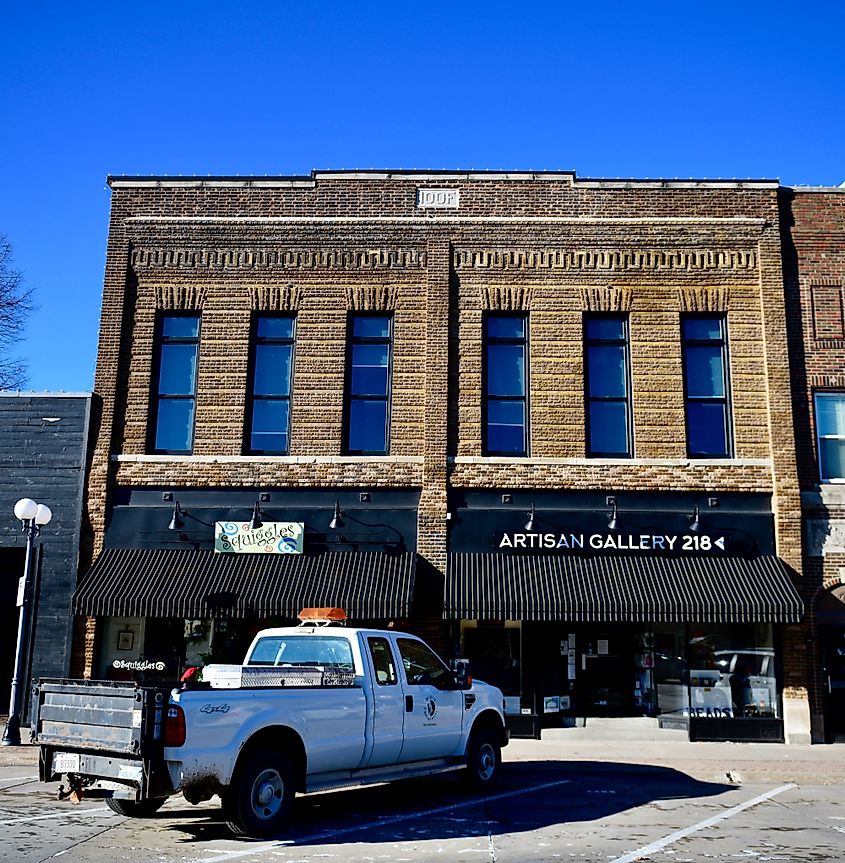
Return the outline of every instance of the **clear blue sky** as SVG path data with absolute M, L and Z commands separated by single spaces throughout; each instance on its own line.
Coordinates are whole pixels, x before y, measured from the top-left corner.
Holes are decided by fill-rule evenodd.
M 109 203 L 107 174 L 290 174 L 337 168 L 569 169 L 593 177 L 768 177 L 790 184 L 837 185 L 845 181 L 845 4 L 838 2 L 564 2 L 281 2 L 46 2 L 5 3 L 0 31 L 0 229 L 15 246 L 16 262 L 40 303 L 19 350 L 29 361 L 31 387 L 38 390 L 87 391 L 93 381 Z

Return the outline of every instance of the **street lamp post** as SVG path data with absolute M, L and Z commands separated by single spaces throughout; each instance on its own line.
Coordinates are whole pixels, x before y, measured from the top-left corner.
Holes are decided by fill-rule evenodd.
M 24 570 L 18 593 L 19 617 L 14 668 L 11 684 L 9 715 L 0 744 L 4 746 L 21 745 L 20 731 L 23 666 L 26 652 L 25 646 L 28 623 L 30 576 L 33 567 L 34 543 L 42 527 L 49 523 L 53 515 L 49 507 L 25 497 L 17 502 L 14 508 L 15 515 L 22 523 L 22 529 L 27 538 L 27 543 Z

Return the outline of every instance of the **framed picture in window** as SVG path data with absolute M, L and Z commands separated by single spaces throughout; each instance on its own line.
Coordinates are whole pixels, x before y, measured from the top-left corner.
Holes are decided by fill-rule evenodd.
M 118 634 L 117 650 L 127 651 L 132 650 L 134 645 L 134 631 L 120 631 Z

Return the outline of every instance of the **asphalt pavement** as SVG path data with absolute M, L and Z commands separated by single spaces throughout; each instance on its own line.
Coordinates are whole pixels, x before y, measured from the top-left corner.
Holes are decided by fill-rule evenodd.
M 174 797 L 153 820 L 132 820 L 115 815 L 96 797 L 76 805 L 55 799 L 57 786 L 36 782 L 37 751 L 32 747 L 0 748 L 0 860 L 35 863 L 62 858 L 79 863 L 112 863 L 116 860 L 167 863 L 223 863 L 361 861 L 490 861 L 496 863 L 535 861 L 602 861 L 606 863 L 713 861 L 842 861 L 845 854 L 845 746 L 788 746 L 773 744 L 733 744 L 570 741 L 564 737 L 539 741 L 516 740 L 506 749 L 501 781 L 493 793 L 480 797 L 467 794 L 453 776 L 298 797 L 290 830 L 273 841 L 253 842 L 233 839 L 222 820 L 217 799 L 194 807 Z

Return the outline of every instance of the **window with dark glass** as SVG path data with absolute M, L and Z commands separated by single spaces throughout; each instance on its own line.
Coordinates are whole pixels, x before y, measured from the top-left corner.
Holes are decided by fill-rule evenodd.
M 584 335 L 586 402 L 586 427 L 587 455 L 593 457 L 631 457 L 632 443 L 628 320 L 626 316 L 585 316 L 584 321 Z
M 349 322 L 346 435 L 346 452 L 350 454 L 365 454 L 384 455 L 388 454 L 389 436 L 392 336 L 392 318 L 387 316 L 352 315 Z
M 730 455 L 731 447 L 726 324 L 724 316 L 689 315 L 681 318 L 687 442 L 687 449 L 689 457 L 726 457 Z
M 525 456 L 528 448 L 527 433 L 528 406 L 527 399 L 527 319 L 526 315 L 489 315 L 484 322 L 484 387 L 483 450 L 486 455 Z
M 295 318 L 291 316 L 259 316 L 255 319 L 251 368 L 251 386 L 249 412 L 249 437 L 248 448 L 250 452 L 262 454 L 286 454 L 289 450 L 290 403 L 294 343 L 295 337 Z
M 455 689 L 454 677 L 436 654 L 422 642 L 405 638 L 397 638 L 396 643 L 403 663 L 407 684 L 412 685 L 431 685 L 442 690 Z
M 845 482 L 845 392 L 817 392 L 815 396 L 815 411 L 819 469 L 821 482 Z
M 192 449 L 194 425 L 200 322 L 199 315 L 162 315 L 159 321 L 153 395 L 154 433 L 152 444 L 152 451 L 166 453 L 190 453 Z
M 379 686 L 390 685 L 396 685 L 398 681 L 394 660 L 388 640 L 384 638 L 370 637 L 368 642 L 376 676 L 376 681 Z

